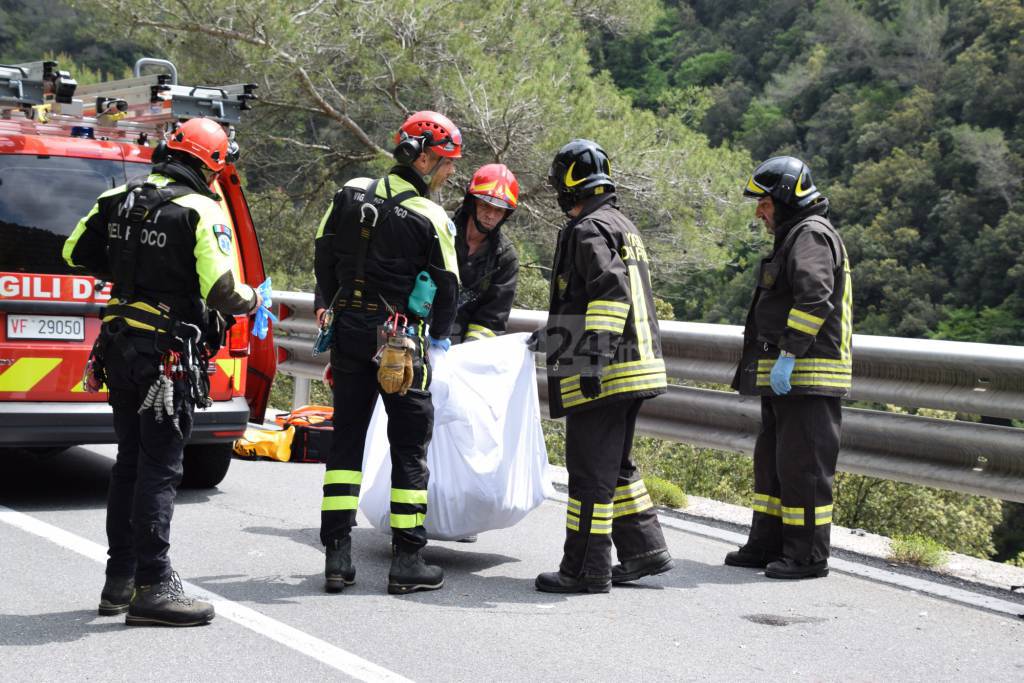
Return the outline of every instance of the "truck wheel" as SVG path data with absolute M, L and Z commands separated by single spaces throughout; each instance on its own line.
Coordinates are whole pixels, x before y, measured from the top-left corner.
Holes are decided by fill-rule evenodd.
M 186 446 L 184 450 L 182 488 L 206 489 L 215 487 L 223 480 L 230 466 L 232 455 L 232 444 L 203 444 Z

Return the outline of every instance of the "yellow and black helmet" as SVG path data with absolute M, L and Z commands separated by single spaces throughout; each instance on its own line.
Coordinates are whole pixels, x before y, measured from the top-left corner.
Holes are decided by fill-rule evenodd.
M 821 196 L 813 181 L 809 167 L 801 160 L 790 156 L 772 157 L 763 162 L 755 169 L 744 190 L 743 196 L 757 198 L 769 196 L 778 204 L 793 209 L 803 209 L 815 203 Z
M 562 147 L 556 155 L 549 170 L 548 183 L 557 191 L 559 204 L 563 211 L 569 212 L 579 201 L 591 196 L 615 191 L 615 185 L 611 178 L 611 166 L 607 153 L 594 141 L 583 139 L 574 139 Z

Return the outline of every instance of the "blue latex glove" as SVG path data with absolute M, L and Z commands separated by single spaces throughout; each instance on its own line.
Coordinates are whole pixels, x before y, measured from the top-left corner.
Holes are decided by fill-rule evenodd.
M 446 353 L 450 348 L 451 344 L 450 339 L 446 338 L 440 339 L 436 339 L 432 337 L 428 337 L 430 346 L 438 349 Z
M 791 377 L 795 364 L 795 357 L 789 357 L 780 354 L 773 367 L 770 374 L 770 384 L 774 392 L 778 395 L 787 395 L 791 389 Z
M 255 310 L 255 317 L 253 325 L 252 334 L 261 340 L 265 339 L 270 326 L 270 321 L 278 322 L 277 317 L 271 312 L 270 308 L 273 304 L 272 299 L 271 279 L 269 276 L 265 281 L 258 286 L 257 290 L 262 298 L 262 304 Z

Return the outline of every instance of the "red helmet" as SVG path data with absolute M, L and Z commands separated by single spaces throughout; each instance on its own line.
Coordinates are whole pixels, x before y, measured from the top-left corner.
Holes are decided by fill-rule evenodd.
M 228 137 L 221 125 L 210 119 L 202 118 L 195 118 L 187 121 L 180 125 L 171 135 L 167 142 L 168 149 L 181 151 L 191 155 L 198 159 L 210 170 L 218 172 L 222 170 L 226 163 L 228 151 Z
M 516 209 L 518 201 L 519 189 L 519 184 L 513 173 L 504 164 L 487 164 L 476 171 L 467 189 L 467 193 L 475 198 L 497 207 L 511 211 Z
M 395 143 L 398 144 L 409 138 L 418 138 L 424 140 L 420 152 L 430 147 L 440 156 L 456 159 L 461 157 L 462 139 L 461 132 L 446 116 L 433 111 L 426 110 L 417 112 L 409 116 L 395 136 Z

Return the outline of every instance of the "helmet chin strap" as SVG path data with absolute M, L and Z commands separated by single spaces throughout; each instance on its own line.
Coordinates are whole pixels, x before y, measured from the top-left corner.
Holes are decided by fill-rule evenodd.
M 443 162 L 445 158 L 438 156 L 436 161 L 433 166 L 428 172 L 419 174 L 429 189 L 435 173 Z M 412 167 L 415 171 L 415 166 Z
M 468 211 L 470 216 L 477 231 L 486 236 L 488 236 L 499 229 L 506 221 L 511 214 L 511 210 L 505 209 L 503 217 L 496 223 L 494 227 L 490 228 L 485 227 L 479 219 L 477 215 L 477 211 L 476 200 L 471 195 L 467 195 L 468 201 L 465 202 L 469 205 Z

